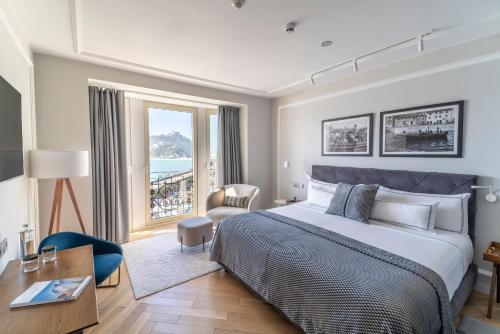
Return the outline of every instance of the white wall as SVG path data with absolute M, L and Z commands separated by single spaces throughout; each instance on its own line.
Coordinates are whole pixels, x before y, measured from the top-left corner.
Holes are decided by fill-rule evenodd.
M 3 271 L 8 262 L 18 256 L 18 232 L 22 230 L 22 224 L 29 224 L 35 227 L 34 220 L 35 214 L 34 201 L 31 195 L 35 187 L 34 183 L 28 176 L 29 168 L 28 150 L 32 148 L 34 144 L 32 133 L 32 110 L 31 103 L 32 97 L 30 65 L 27 57 L 28 51 L 24 49 L 22 41 L 16 44 L 16 35 L 10 35 L 7 29 L 12 29 L 0 7 L 0 27 L 0 75 L 22 94 L 22 116 L 25 175 L 0 183 L 0 241 L 8 237 L 8 249 L 7 254 L 0 258 L 0 273 Z
M 79 149 L 90 150 L 90 129 L 88 95 L 88 78 L 166 91 L 176 93 L 185 94 L 247 105 L 248 109 L 242 113 L 247 125 L 247 133 L 244 134 L 243 143 L 248 143 L 243 149 L 243 162 L 247 165 L 248 182 L 259 186 L 262 191 L 262 205 L 267 208 L 271 202 L 271 134 L 272 120 L 271 101 L 267 99 L 182 83 L 102 66 L 35 53 L 35 76 L 37 119 L 37 139 L 39 148 L 70 149 Z M 72 180 L 81 210 L 84 222 L 89 231 L 92 231 L 91 177 Z M 40 226 L 42 236 L 47 233 L 51 199 L 53 190 L 53 181 L 42 181 L 39 185 Z M 67 197 L 63 197 L 63 230 L 78 230 L 77 220 Z
M 292 189 L 292 182 L 306 182 L 304 172 L 314 164 L 415 170 L 473 174 L 480 175 L 479 184 L 493 184 L 495 189 L 500 189 L 500 150 L 497 146 L 500 142 L 500 61 L 499 59 L 407 79 L 392 83 L 382 83 L 363 89 L 340 92 L 333 90 L 327 91 L 325 95 L 308 96 L 309 102 L 302 103 L 295 97 L 288 97 L 274 101 L 276 130 L 275 147 L 276 158 L 275 162 L 277 191 L 282 196 L 298 195 L 301 199 L 305 197 L 305 190 Z M 378 158 L 379 128 L 379 112 L 387 110 L 458 100 L 466 100 L 464 123 L 464 157 L 460 159 L 446 158 Z M 321 157 L 321 120 L 364 113 L 375 113 L 374 122 L 374 138 L 373 157 Z M 490 269 L 491 265 L 481 260 L 482 253 L 490 240 L 500 240 L 500 201 L 494 204 L 484 202 L 484 193 L 479 194 L 476 228 L 475 262 L 483 269 Z M 279 167 L 284 160 L 289 160 L 292 166 L 288 170 Z M 290 103 L 290 107 L 279 107 Z

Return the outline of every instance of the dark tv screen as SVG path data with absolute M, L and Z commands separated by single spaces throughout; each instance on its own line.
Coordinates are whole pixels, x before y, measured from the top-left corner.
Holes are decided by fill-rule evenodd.
M 0 182 L 18 176 L 23 175 L 23 154 L 22 131 L 22 121 L 21 94 L 4 79 L 0 75 Z

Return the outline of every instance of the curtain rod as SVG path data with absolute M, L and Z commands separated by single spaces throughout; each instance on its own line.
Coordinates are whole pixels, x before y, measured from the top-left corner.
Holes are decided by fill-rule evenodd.
M 136 88 L 130 85 L 111 82 L 104 81 L 95 79 L 88 79 L 88 85 L 111 89 L 120 90 L 124 91 L 127 95 L 135 95 L 142 96 L 145 98 L 150 97 L 158 99 L 164 99 L 174 101 L 169 103 L 183 103 L 185 104 L 196 105 L 203 108 L 212 109 L 218 109 L 219 104 L 201 101 L 197 101 L 197 100 L 166 95 L 158 93 L 142 91 L 140 87 Z M 229 102 L 221 102 L 221 104 L 237 105 Z

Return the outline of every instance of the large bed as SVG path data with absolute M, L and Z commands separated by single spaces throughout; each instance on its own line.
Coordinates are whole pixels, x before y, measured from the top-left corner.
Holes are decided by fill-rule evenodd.
M 467 203 L 468 221 L 468 234 L 439 230 L 430 232 L 398 227 L 378 221 L 372 221 L 368 224 L 353 222 L 347 218 L 326 214 L 324 210 L 306 201 L 270 210 L 240 215 L 224 220 L 219 226 L 213 242 L 211 257 L 260 297 L 279 311 L 305 333 L 454 333 L 453 318 L 459 313 L 471 291 L 477 275 L 477 267 L 472 263 L 473 257 L 475 198 L 471 187 L 476 181 L 476 176 L 467 175 L 328 166 L 312 166 L 312 178 L 323 182 L 357 184 L 376 184 L 393 189 L 414 193 L 437 194 L 471 194 Z

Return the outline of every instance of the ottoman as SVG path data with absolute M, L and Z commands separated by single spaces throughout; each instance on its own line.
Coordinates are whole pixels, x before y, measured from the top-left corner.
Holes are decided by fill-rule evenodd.
M 183 250 L 183 245 L 191 247 L 203 244 L 203 251 L 205 251 L 204 244 L 212 240 L 213 236 L 213 224 L 211 220 L 205 217 L 192 217 L 181 220 L 177 224 L 177 238 L 181 245 L 181 253 Z

